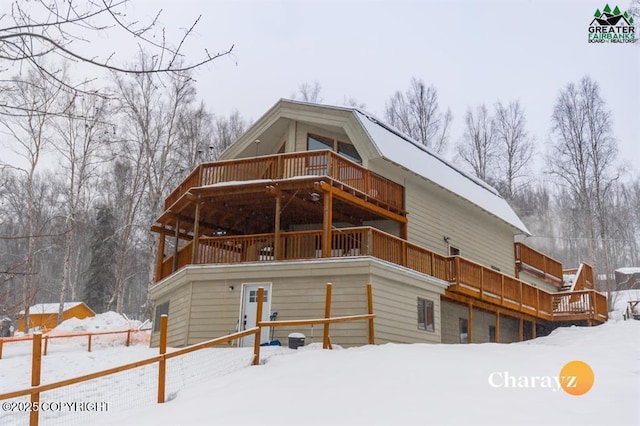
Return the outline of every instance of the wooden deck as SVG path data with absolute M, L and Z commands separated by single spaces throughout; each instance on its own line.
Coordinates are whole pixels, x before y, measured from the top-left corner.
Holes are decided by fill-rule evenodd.
M 524 271 L 537 276 L 559 287 L 562 287 L 563 279 L 563 274 L 562 263 L 524 244 L 518 242 L 514 244 L 516 264 L 516 271 L 517 275 L 520 271 Z
M 192 242 L 188 242 L 180 248 L 176 258 L 170 256 L 164 259 L 159 270 L 158 281 L 184 266 L 192 264 L 222 264 L 252 262 L 269 262 L 285 260 L 313 259 L 327 257 L 372 256 L 437 278 L 451 283 L 446 293 L 467 296 L 487 304 L 549 321 L 580 320 L 607 321 L 607 301 L 604 295 L 590 288 L 573 292 L 552 293 L 459 256 L 443 256 L 371 227 L 335 228 L 331 233 L 331 250 L 323 250 L 323 234 L 322 230 L 290 232 L 281 232 L 278 242 L 274 233 L 236 236 L 202 237 L 198 239 L 198 247 L 194 250 Z
M 281 180 L 314 176 L 326 176 L 363 195 L 370 201 L 378 203 L 387 207 L 394 211 L 404 211 L 404 187 L 379 175 L 368 170 L 360 165 L 345 158 L 330 150 L 322 150 L 273 155 L 208 163 L 204 163 L 199 166 L 166 198 L 164 207 L 166 211 L 192 188 L 204 187 L 224 183 L 271 180 Z

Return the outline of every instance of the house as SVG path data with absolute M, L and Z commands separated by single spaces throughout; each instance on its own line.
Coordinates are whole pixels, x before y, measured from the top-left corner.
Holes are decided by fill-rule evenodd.
M 615 270 L 616 291 L 625 290 L 631 290 L 635 289 L 640 290 L 640 268 L 636 267 L 627 267 L 621 268 Z
M 325 283 L 333 282 L 334 316 L 367 312 L 365 283 L 373 284 L 376 342 L 511 342 L 529 338 L 566 324 L 596 324 L 607 320 L 606 297 L 593 289 L 593 270 L 586 264 L 567 272 L 559 262 L 515 240 L 530 235 L 528 230 L 505 200 L 489 185 L 467 174 L 397 130 L 358 108 L 338 107 L 280 100 L 222 155 L 220 161 L 200 165 L 166 198 L 163 212 L 151 229 L 159 234 L 156 283 L 149 291 L 157 320 L 163 312 L 169 315 L 168 345 L 179 346 L 191 344 L 254 326 L 257 287 L 265 287 L 264 320 L 277 311 L 279 320 L 322 317 Z M 332 342 L 347 346 L 367 344 L 367 325 L 347 322 L 331 328 Z M 267 330 L 262 339 L 283 339 L 292 331 L 304 333 L 309 341 L 317 338 L 318 330 L 277 328 L 270 337 Z M 152 335 L 152 346 L 158 343 L 157 327 Z
M 42 303 L 34 305 L 29 308 L 29 329 L 35 328 L 48 329 L 54 329 L 58 324 L 59 303 Z M 66 320 L 75 317 L 79 319 L 95 316 L 95 312 L 83 302 L 64 302 L 62 320 Z M 18 326 L 18 331 L 24 332 L 25 328 L 24 317 L 25 313 L 24 310 L 19 313 Z

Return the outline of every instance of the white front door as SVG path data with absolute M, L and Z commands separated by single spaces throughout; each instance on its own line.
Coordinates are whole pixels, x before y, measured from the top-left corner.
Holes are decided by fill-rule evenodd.
M 243 284 L 242 290 L 243 294 L 240 320 L 241 330 L 245 330 L 256 326 L 256 317 L 258 288 L 263 286 L 264 290 L 262 321 L 268 321 L 270 317 L 271 283 L 262 283 L 260 284 Z M 241 346 L 254 346 L 254 335 L 250 335 L 242 339 Z M 265 327 L 262 329 L 260 341 L 264 343 L 269 341 L 269 328 Z

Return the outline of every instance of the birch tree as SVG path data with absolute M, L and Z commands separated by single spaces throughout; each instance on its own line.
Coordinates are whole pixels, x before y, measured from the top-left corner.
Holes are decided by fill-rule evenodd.
M 61 322 L 68 290 L 72 299 L 76 300 L 80 250 L 77 245 L 79 222 L 88 215 L 94 181 L 97 177 L 98 169 L 103 162 L 99 152 L 105 149 L 109 142 L 110 131 L 113 126 L 105 122 L 107 107 L 106 101 L 102 98 L 70 94 L 65 94 L 60 101 L 65 105 L 65 117 L 58 117 L 54 122 L 56 136 L 54 144 L 60 159 L 58 168 L 65 176 L 64 201 L 64 226 L 65 230 L 63 272 L 60 284 L 58 322 Z
M 475 114 L 472 109 L 468 108 L 465 118 L 465 131 L 463 137 L 456 147 L 457 153 L 462 162 L 471 168 L 475 176 L 485 181 L 493 177 L 491 173 L 493 170 L 497 153 L 496 136 L 494 132 L 494 120 L 484 104 L 476 107 Z
M 533 155 L 533 142 L 526 128 L 526 117 L 519 101 L 512 101 L 507 106 L 497 101 L 493 121 L 493 131 L 496 141 L 496 162 L 497 170 L 496 183 L 503 196 L 508 200 L 512 200 L 520 189 L 527 183 L 530 162 Z
M 441 154 L 446 152 L 449 135 L 449 128 L 452 118 L 450 108 L 443 112 L 440 108 L 437 91 L 434 85 L 427 87 L 423 80 L 413 77 L 410 82 L 410 86 L 405 93 L 397 91 L 385 105 L 385 117 L 388 123 L 397 128 L 418 142 Z

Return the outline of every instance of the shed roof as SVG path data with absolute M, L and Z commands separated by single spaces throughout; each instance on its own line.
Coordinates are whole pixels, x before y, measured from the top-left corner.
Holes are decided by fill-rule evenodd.
M 40 304 L 35 304 L 29 308 L 29 314 L 58 314 L 60 303 L 42 303 Z M 84 302 L 64 302 L 63 312 L 69 310 L 79 305 L 84 304 Z M 23 309 L 19 314 L 24 315 L 25 311 Z M 87 305 L 87 309 L 91 310 Z

